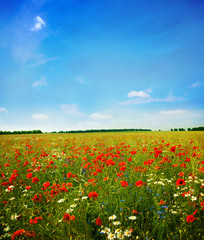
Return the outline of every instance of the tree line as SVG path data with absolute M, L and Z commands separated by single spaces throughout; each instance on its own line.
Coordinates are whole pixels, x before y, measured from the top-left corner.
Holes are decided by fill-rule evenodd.
M 77 130 L 63 131 L 55 132 L 57 131 L 50 132 L 53 133 L 82 133 L 97 132 L 120 132 L 129 131 L 127 132 L 132 131 L 153 131 L 150 129 L 89 129 L 87 130 Z
M 40 130 L 35 130 L 23 131 L 25 130 L 19 131 L 12 131 L 14 132 L 8 131 L 1 131 L 0 129 L 0 135 L 4 135 L 15 134 L 37 134 L 44 133 Z
M 204 131 L 204 127 L 202 125 L 201 127 L 187 128 L 187 131 Z M 171 129 L 171 131 L 185 131 L 185 129 L 183 128 L 174 128 L 176 129 Z

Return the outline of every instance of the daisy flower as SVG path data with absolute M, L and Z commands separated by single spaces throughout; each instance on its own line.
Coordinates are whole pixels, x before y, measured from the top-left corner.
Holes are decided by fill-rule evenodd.
M 129 237 L 131 236 L 131 231 L 127 230 L 124 231 L 124 236 Z
M 118 217 L 115 215 L 113 215 L 109 217 L 109 220 L 114 220 Z
M 111 233 L 109 233 L 108 238 L 109 239 L 115 239 L 116 237 L 116 235 Z
M 192 201 L 196 201 L 197 199 L 197 197 L 196 196 L 192 196 L 191 199 Z
M 120 221 L 114 221 L 113 224 L 116 225 L 120 225 L 121 224 Z
M 73 204 L 69 207 L 73 208 L 77 206 L 77 204 Z

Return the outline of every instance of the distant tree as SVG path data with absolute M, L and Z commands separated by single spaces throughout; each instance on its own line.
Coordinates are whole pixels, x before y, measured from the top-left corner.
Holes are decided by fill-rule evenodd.
M 192 131 L 204 131 L 204 127 L 202 126 L 200 127 L 196 127 L 192 128 L 191 132 Z
M 177 131 L 176 127 L 174 130 L 175 131 Z
M 33 130 L 32 133 L 34 134 L 38 134 L 43 132 L 40 130 Z
M 185 129 L 183 128 L 179 128 L 179 131 L 185 131 Z

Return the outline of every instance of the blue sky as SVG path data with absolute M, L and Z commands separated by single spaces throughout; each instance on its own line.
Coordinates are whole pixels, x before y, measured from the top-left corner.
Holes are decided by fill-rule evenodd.
M 9 0 L 0 2 L 0 130 L 25 130 L 40 129 L 44 131 L 54 131 L 78 129 L 123 128 L 146 128 L 167 130 L 178 127 L 191 127 L 204 125 L 204 40 L 204 2 L 195 0 L 174 0 L 170 1 L 158 0 L 59 0 Z

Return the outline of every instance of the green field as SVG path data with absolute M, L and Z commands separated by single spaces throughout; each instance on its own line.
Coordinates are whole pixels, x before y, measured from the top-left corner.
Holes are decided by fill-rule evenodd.
M 113 133 L 46 134 L 26 135 L 0 135 L 0 239 L 88 239 L 153 239 L 157 240 L 176 239 L 204 239 L 204 140 L 203 132 L 118 132 Z

